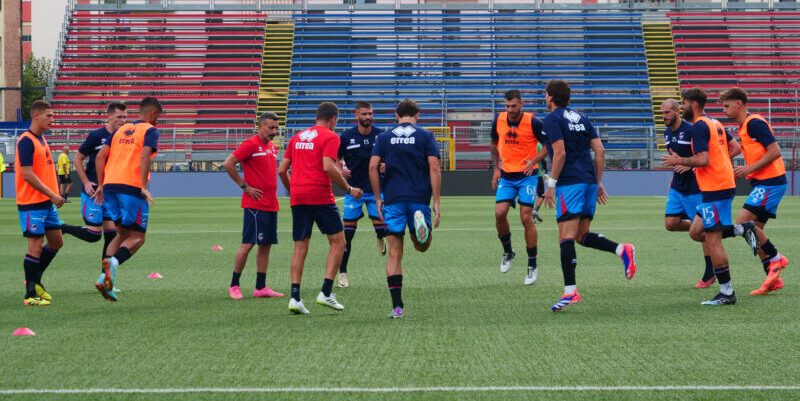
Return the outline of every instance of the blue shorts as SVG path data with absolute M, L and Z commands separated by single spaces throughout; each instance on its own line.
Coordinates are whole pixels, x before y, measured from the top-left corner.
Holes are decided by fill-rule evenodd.
M 594 215 L 595 211 L 598 193 L 598 184 L 593 184 L 580 183 L 562 186 L 556 186 L 555 191 L 556 214 L 557 222 L 567 221 L 578 218 L 585 218 L 592 219 Z
M 115 192 L 105 192 L 104 201 L 104 207 L 108 213 L 108 217 L 123 227 L 130 230 L 140 232 L 146 232 L 149 218 L 149 205 L 145 199 L 128 194 Z
M 370 218 L 374 220 L 379 220 L 374 194 L 372 193 L 364 193 L 362 197 L 357 200 L 348 194 L 345 194 L 343 206 L 342 217 L 344 221 L 357 221 L 364 215 L 362 206 L 366 204 L 367 213 Z M 380 199 L 383 199 L 382 194 Z
M 754 186 L 743 207 L 754 214 L 760 222 L 765 223 L 771 218 L 776 218 L 777 208 L 785 193 L 787 184 L 772 186 L 758 185 Z
M 112 220 L 105 204 L 98 205 L 95 203 L 95 199 L 91 199 L 89 195 L 81 191 L 81 212 L 84 222 L 89 226 L 101 226 L 104 220 Z
M 702 193 L 685 195 L 674 189 L 670 188 L 667 199 L 665 210 L 665 217 L 680 217 L 684 219 L 692 220 L 694 215 L 697 213 L 697 207 L 702 201 Z
M 513 208 L 518 197 L 519 204 L 524 206 L 533 207 L 537 193 L 537 187 L 538 175 L 531 175 L 515 181 L 508 180 L 502 177 L 499 181 L 496 192 L 496 203 L 505 202 L 509 202 Z
M 277 212 L 272 212 L 249 208 L 244 208 L 242 239 L 242 244 L 246 244 L 269 245 L 278 243 L 277 226 Z
M 60 219 L 55 206 L 51 204 L 50 208 L 24 211 L 19 211 L 19 217 L 21 229 L 24 237 L 31 238 L 39 238 L 44 236 L 45 231 L 59 229 L 63 223 Z
M 428 205 L 414 202 L 397 202 L 390 205 L 385 205 L 382 212 L 388 233 L 392 235 L 400 236 L 404 235 L 406 226 L 408 226 L 410 232 L 414 230 L 414 215 L 415 211 L 420 210 L 423 214 L 429 229 L 432 229 L 431 222 L 431 211 Z
M 334 204 L 328 204 L 326 205 L 296 205 L 291 207 L 293 220 L 293 241 L 299 241 L 311 237 L 313 224 L 316 223 L 321 233 L 328 235 L 336 234 L 343 231 L 343 225 L 339 213 L 338 207 Z
M 718 231 L 723 230 L 732 225 L 731 220 L 732 203 L 733 197 L 731 198 L 709 202 L 703 202 L 698 205 L 696 214 L 701 217 L 705 231 Z

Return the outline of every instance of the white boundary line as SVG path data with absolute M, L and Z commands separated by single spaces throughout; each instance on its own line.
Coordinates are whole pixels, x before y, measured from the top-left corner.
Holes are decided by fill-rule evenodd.
M 0 390 L 0 394 L 110 394 L 114 393 L 135 394 L 206 393 L 282 393 L 286 392 L 315 393 L 401 393 L 424 392 L 498 392 L 505 391 L 550 392 L 558 391 L 575 392 L 649 391 L 761 391 L 765 390 L 784 391 L 800 391 L 800 386 L 742 385 L 723 385 L 717 386 L 695 385 L 671 386 L 499 386 L 477 387 L 334 387 L 330 388 L 318 387 L 248 388 L 169 388 L 135 389 L 113 388 L 63 389 L 6 389 Z

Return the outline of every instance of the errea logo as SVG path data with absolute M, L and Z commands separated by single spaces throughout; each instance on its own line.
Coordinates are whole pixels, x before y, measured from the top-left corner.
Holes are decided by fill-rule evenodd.
M 565 110 L 563 114 L 564 118 L 566 118 L 569 122 L 568 126 L 571 131 L 586 131 L 585 125 L 579 123 L 581 119 L 581 115 L 573 110 Z
M 307 142 L 312 140 L 318 136 L 318 134 L 316 130 L 305 130 L 298 134 L 301 141 L 305 141 Z
M 391 145 L 398 144 L 415 144 L 415 137 L 409 137 L 417 130 L 410 126 L 398 126 L 391 131 L 397 136 L 391 138 L 390 141 Z

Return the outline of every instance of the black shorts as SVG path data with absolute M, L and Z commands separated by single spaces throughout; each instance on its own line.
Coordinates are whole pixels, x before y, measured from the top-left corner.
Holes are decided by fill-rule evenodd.
M 242 235 L 242 244 L 246 244 L 269 245 L 278 243 L 277 228 L 277 212 L 272 212 L 249 208 L 244 208 L 243 226 Z
M 343 223 L 336 204 L 329 204 L 325 205 L 296 205 L 291 207 L 293 220 L 293 241 L 299 241 L 311 237 L 313 224 L 316 223 L 321 233 L 328 235 L 336 234 L 343 231 Z
M 58 178 L 59 184 L 70 184 L 72 183 L 71 178 L 69 174 L 65 174 L 67 175 L 58 175 Z

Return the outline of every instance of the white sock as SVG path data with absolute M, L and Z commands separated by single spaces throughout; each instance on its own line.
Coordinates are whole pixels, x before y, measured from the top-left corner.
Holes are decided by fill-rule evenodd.
M 720 284 L 720 292 L 725 295 L 730 296 L 733 292 L 733 290 L 732 283 L 730 282 L 724 284 Z
M 776 262 L 780 260 L 781 254 L 779 253 L 774 257 L 769 260 L 772 261 L 776 261 Z
M 734 225 L 733 230 L 734 228 L 734 234 L 737 236 L 743 236 L 744 232 L 744 229 L 742 225 L 740 224 L 736 224 L 738 225 Z
M 623 244 L 618 244 L 617 248 L 616 248 L 615 252 L 618 257 L 621 257 L 624 249 Z
M 576 285 L 569 285 L 564 287 L 564 295 L 569 295 L 575 292 L 576 290 Z

